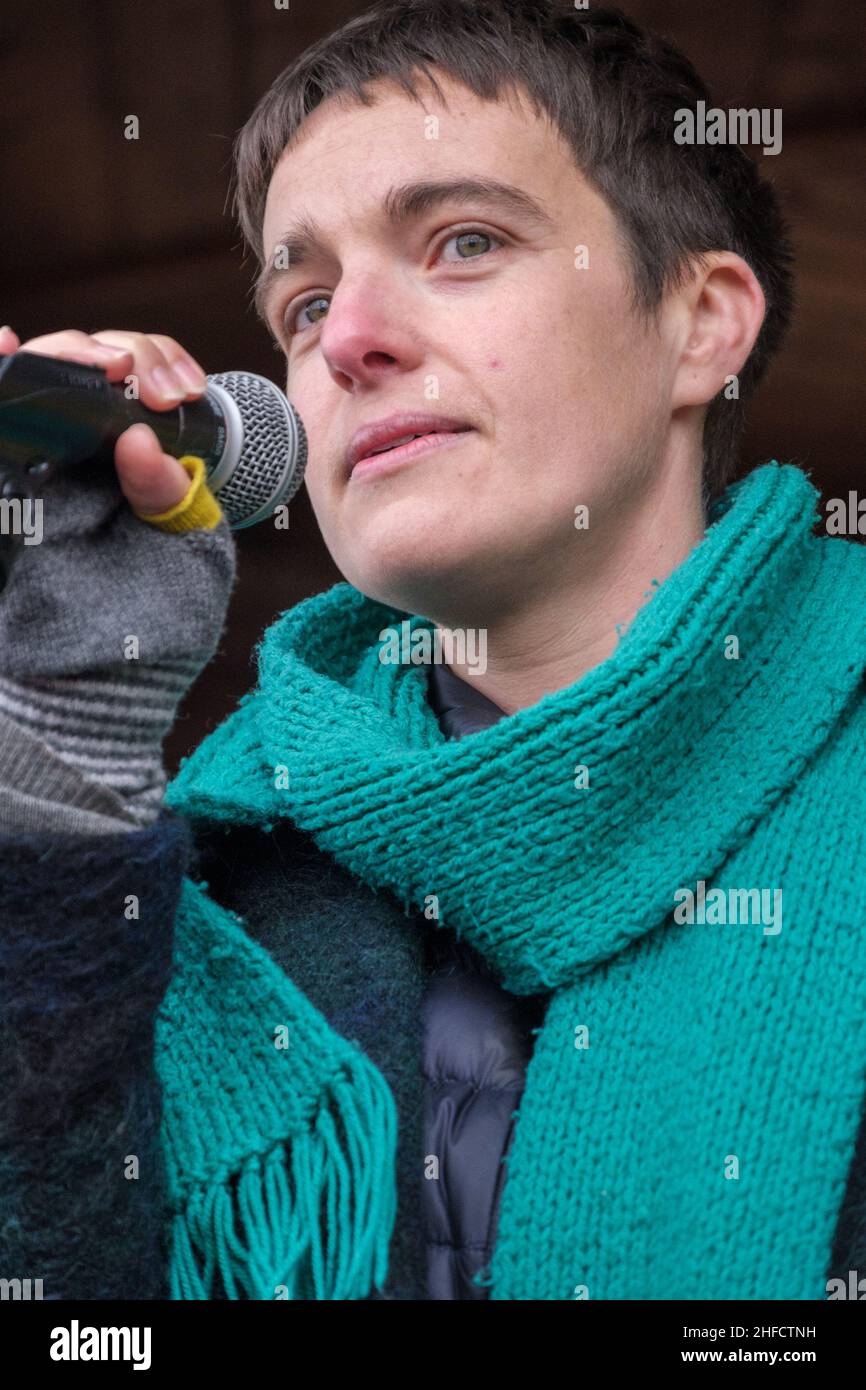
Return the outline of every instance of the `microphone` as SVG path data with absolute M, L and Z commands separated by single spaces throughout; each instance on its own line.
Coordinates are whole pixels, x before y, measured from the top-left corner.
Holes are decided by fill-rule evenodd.
M 243 529 L 271 517 L 279 506 L 288 504 L 302 483 L 307 459 L 307 441 L 302 422 L 282 390 L 267 378 L 248 372 L 226 372 L 209 375 L 204 396 L 163 411 L 151 410 L 137 399 L 128 399 L 126 384 L 109 382 L 103 368 L 20 350 L 0 358 L 0 497 L 32 495 L 34 486 L 49 481 L 55 470 L 93 459 L 113 464 L 113 448 L 120 435 L 134 423 L 145 422 L 155 431 L 164 452 L 177 458 L 190 453 L 204 458 L 208 485 L 217 497 L 232 530 Z

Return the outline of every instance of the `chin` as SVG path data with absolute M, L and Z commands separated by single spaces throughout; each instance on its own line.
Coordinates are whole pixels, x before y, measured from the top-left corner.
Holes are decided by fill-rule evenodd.
M 351 575 L 343 572 L 352 584 L 368 597 L 405 612 L 444 621 L 446 614 L 460 611 L 474 587 L 474 568 L 470 558 L 428 549 L 408 553 L 400 564 L 394 555 L 389 555 L 387 563 L 366 563 Z
M 351 552 L 344 548 L 342 554 L 331 552 L 336 563 L 349 582 L 369 596 L 400 606 L 392 595 L 418 592 L 442 579 L 465 561 L 460 546 L 432 509 L 420 509 L 410 517 L 404 514 L 397 524 L 388 525 L 388 518 L 371 519 L 370 525 L 352 535 Z

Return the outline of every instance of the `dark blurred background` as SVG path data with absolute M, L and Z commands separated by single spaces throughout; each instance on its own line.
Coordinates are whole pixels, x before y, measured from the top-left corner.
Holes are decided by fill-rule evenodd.
M 305 46 L 367 7 L 349 0 L 291 1 L 288 11 L 264 0 L 6 0 L 0 15 L 0 251 L 0 322 L 10 323 L 22 339 L 72 326 L 90 332 L 117 327 L 168 334 L 182 343 L 209 372 L 233 368 L 257 371 L 283 384 L 281 361 L 248 304 L 254 265 L 244 254 L 227 206 L 231 142 L 265 88 Z M 625 0 L 620 8 L 683 47 L 708 82 L 717 106 L 783 108 L 783 151 L 761 161 L 785 199 L 798 253 L 799 311 L 789 341 L 752 407 L 744 454 L 748 465 L 773 457 L 807 466 L 826 498 L 862 485 L 866 438 L 866 386 L 860 363 L 866 329 L 863 205 L 866 102 L 863 0 L 838 0 L 830 6 L 802 0 L 743 0 L 731 5 L 693 0 Z M 220 651 L 193 689 L 165 748 L 169 769 L 227 714 L 254 680 L 254 647 L 267 625 L 284 609 L 341 578 L 321 542 L 304 490 L 293 504 L 288 533 L 263 525 L 239 534 L 240 576 Z M 138 115 L 140 139 L 124 139 L 124 117 Z

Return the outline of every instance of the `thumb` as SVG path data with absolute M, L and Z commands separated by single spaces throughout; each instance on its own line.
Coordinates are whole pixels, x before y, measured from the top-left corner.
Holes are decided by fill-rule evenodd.
M 141 422 L 128 428 L 119 438 L 115 446 L 115 462 L 120 486 L 132 509 L 139 515 L 160 514 L 177 505 L 190 489 L 190 478 L 178 460 L 162 452 L 158 438 L 149 426 Z

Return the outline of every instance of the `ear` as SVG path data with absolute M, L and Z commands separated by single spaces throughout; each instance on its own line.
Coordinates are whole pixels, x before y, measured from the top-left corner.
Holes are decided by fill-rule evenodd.
M 679 293 L 682 321 L 681 349 L 675 375 L 672 405 L 674 409 L 708 404 L 724 387 L 728 378 L 739 373 L 747 359 L 760 330 L 765 315 L 765 297 L 755 274 L 744 259 L 732 252 L 708 252 L 698 263 L 694 277 Z

